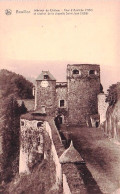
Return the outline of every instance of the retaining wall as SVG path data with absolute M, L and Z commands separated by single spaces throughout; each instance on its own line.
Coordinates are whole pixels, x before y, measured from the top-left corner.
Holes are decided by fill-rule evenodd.
M 48 123 L 46 123 L 47 128 L 49 129 L 49 133 L 52 139 L 51 139 L 53 143 L 53 153 L 55 160 L 54 160 L 56 168 L 56 181 L 57 185 L 59 183 L 60 185 L 61 177 L 62 179 L 62 182 L 63 194 L 87 194 L 86 189 L 82 179 L 80 176 L 79 172 L 75 164 L 71 163 L 61 164 L 59 162 L 59 158 L 65 150 L 65 149 L 62 143 L 53 119 L 50 119 Z M 62 177 L 61 176 L 60 173 L 60 172 L 62 173 Z

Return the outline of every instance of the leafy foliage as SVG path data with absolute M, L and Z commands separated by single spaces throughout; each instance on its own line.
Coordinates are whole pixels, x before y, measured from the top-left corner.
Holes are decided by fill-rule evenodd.
M 0 71 L 0 89 L 3 97 L 7 97 L 9 95 L 13 94 L 18 98 L 22 99 L 33 98 L 32 91 L 33 84 L 24 78 L 23 76 L 3 69 L 3 70 Z
M 30 174 L 29 175 L 23 174 L 20 175 L 16 174 L 16 176 L 14 178 L 9 184 L 5 185 L 3 189 L 3 193 L 9 193 L 13 194 L 14 193 L 18 194 L 22 193 L 27 194 L 47 194 L 52 192 L 49 193 L 49 188 L 53 186 L 51 182 L 51 177 L 49 176 L 53 176 L 50 174 L 51 166 L 51 162 L 49 159 L 51 155 L 51 142 L 50 138 L 48 134 L 45 130 L 43 130 L 45 143 L 44 148 L 46 155 L 46 159 L 42 160 L 40 164 L 39 161 L 32 169 Z M 38 157 L 40 158 L 40 154 Z M 37 155 L 34 156 L 37 157 Z M 53 192 L 51 193 L 53 194 Z M 38 158 L 37 159 L 38 161 Z
M 49 193 L 50 183 L 49 164 L 46 160 L 42 160 L 44 161 L 38 165 L 34 168 L 33 172 L 28 175 L 22 174 L 24 175 L 19 176 L 19 175 L 15 177 L 16 178 L 12 180 L 8 186 L 8 187 L 5 188 L 4 193 L 17 194 L 48 194 Z M 14 183 L 17 182 L 16 184 Z
M 114 85 L 111 85 L 107 91 L 106 100 L 106 102 L 110 103 L 109 104 L 109 106 L 111 106 L 115 104 L 117 102 L 118 98 L 117 88 L 117 84 L 112 84 Z
M 23 100 L 22 103 L 20 107 L 20 114 L 25 114 L 27 111 L 27 107 L 26 109 L 25 105 Z
M 13 97 L 15 96 L 9 96 L 8 99 L 7 97 L 3 103 L 2 114 L 4 118 L 3 120 L 2 127 L 2 152 L 3 150 L 2 159 L 3 178 L 6 181 L 10 181 L 11 179 L 15 174 L 18 170 L 19 154 L 19 146 L 20 148 L 19 141 L 20 123 L 20 115 L 22 114 L 23 108 L 22 107 L 18 105 L 17 100 Z M 25 114 L 25 111 L 24 112 Z

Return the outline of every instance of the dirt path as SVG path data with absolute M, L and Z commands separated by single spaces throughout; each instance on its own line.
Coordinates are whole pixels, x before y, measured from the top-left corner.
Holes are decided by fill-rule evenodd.
M 104 136 L 102 131 L 98 128 L 77 128 L 69 127 L 68 129 L 70 138 L 72 139 L 75 147 L 80 153 L 83 158 L 86 162 L 86 165 L 93 177 L 97 183 L 101 191 L 106 194 L 111 194 L 117 190 L 120 186 L 120 146 L 115 144 L 108 139 Z

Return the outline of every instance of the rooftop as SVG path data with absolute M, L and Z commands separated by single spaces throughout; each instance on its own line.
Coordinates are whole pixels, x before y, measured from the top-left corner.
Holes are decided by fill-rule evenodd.
M 71 142 L 71 143 L 68 149 L 66 149 L 60 157 L 59 159 L 60 163 L 85 163 L 83 159 L 80 155 L 78 151 L 74 148 L 72 141 Z
M 40 81 L 44 80 L 55 81 L 56 80 L 53 76 L 49 71 L 42 71 L 40 75 L 37 77 L 36 81 Z

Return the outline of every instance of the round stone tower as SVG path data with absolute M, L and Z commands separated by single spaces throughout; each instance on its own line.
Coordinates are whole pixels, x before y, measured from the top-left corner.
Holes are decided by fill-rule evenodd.
M 35 110 L 36 110 L 42 113 L 46 113 L 48 115 L 53 115 L 54 117 L 55 112 L 55 108 L 56 92 L 56 81 L 54 77 L 53 77 L 49 71 L 42 71 L 42 73 L 40 74 L 36 80 L 35 95 Z
M 90 121 L 90 116 L 94 115 L 98 113 L 98 104 L 97 95 L 99 94 L 100 90 L 100 69 L 99 65 L 87 64 L 74 64 L 72 65 L 68 65 L 67 68 L 67 73 L 68 93 L 68 124 L 79 125 L 87 125 Z

